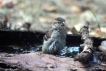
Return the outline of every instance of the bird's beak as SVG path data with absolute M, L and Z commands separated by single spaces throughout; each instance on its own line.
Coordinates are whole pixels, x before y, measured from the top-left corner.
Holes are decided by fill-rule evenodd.
M 61 26 L 65 26 L 65 22 L 63 22 L 62 21 Z

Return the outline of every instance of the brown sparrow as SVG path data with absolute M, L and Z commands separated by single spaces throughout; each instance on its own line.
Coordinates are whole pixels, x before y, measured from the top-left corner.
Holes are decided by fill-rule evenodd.
M 44 40 L 42 48 L 42 52 L 50 54 L 58 54 L 61 50 L 62 49 L 65 47 L 66 43 L 66 31 L 65 20 L 63 18 L 59 17 L 57 19 L 56 17 L 52 23 L 52 28 L 43 38 Z

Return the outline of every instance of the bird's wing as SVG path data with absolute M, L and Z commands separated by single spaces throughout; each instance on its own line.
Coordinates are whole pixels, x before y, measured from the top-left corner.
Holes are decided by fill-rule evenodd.
M 45 36 L 44 34 L 43 40 L 49 40 L 47 39 L 51 38 L 51 33 L 52 35 L 53 30 L 50 30 Z

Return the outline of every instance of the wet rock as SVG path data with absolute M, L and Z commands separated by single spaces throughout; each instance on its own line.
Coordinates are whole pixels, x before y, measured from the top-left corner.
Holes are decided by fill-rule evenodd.
M 17 54 L 13 55 L 10 57 L 6 56 L 7 54 L 0 53 L 1 56 L 2 54 L 2 57 L 0 57 L 0 61 L 4 63 L 4 64 L 8 64 L 9 66 L 13 66 L 13 65 L 18 68 L 21 69 L 34 71 L 36 70 L 40 71 L 38 70 L 43 71 L 52 71 L 50 70 L 57 71 L 71 71 L 75 70 L 80 71 L 89 71 L 87 70 L 92 71 L 96 66 L 96 64 L 90 63 L 90 65 L 86 64 L 82 64 L 82 63 L 78 61 L 74 61 L 73 58 L 66 57 L 62 56 L 56 56 L 52 55 L 44 54 L 41 52 L 37 52 L 35 53 L 21 54 Z M 99 65 L 97 65 L 103 69 L 106 69 L 105 67 Z

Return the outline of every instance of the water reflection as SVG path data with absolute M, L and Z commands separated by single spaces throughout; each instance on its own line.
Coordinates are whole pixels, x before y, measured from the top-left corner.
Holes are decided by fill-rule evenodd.
M 26 43 L 15 44 L 9 45 L 11 44 L 4 45 L 1 47 L 0 52 L 12 53 L 19 54 L 31 53 L 39 51 L 41 51 L 41 47 L 38 47 L 42 44 L 36 43 L 28 43 L 30 42 Z M 63 56 L 74 57 L 79 51 L 79 46 L 66 46 L 62 51 L 61 49 L 60 55 Z
M 6 43 L 5 45 L 1 45 L 0 48 L 0 52 L 13 53 L 18 54 L 22 53 L 22 54 L 34 52 L 41 50 L 40 49 L 36 47 L 42 44 L 36 43 L 31 43 L 27 42 L 29 43 L 22 43 L 24 42 L 16 44 L 14 43 L 15 44 L 10 44 Z
M 92 62 L 97 63 L 98 62 L 98 58 L 96 54 L 94 52 L 93 54 L 92 58 L 93 57 L 91 61 Z
M 64 56 L 73 57 L 79 52 L 79 46 L 66 46 L 62 51 L 61 49 L 60 55 Z
M 79 47 L 77 46 L 71 46 L 73 47 L 68 47 L 68 51 L 71 52 L 76 51 L 74 52 L 79 52 Z
M 18 54 L 16 53 L 22 53 L 22 54 L 35 52 L 40 50 L 41 49 L 37 47 L 41 44 L 33 44 L 27 43 L 27 44 L 23 46 L 21 44 L 21 48 L 15 45 L 14 46 L 16 47 L 10 47 L 14 49 L 13 50 L 17 51 L 14 53 Z

